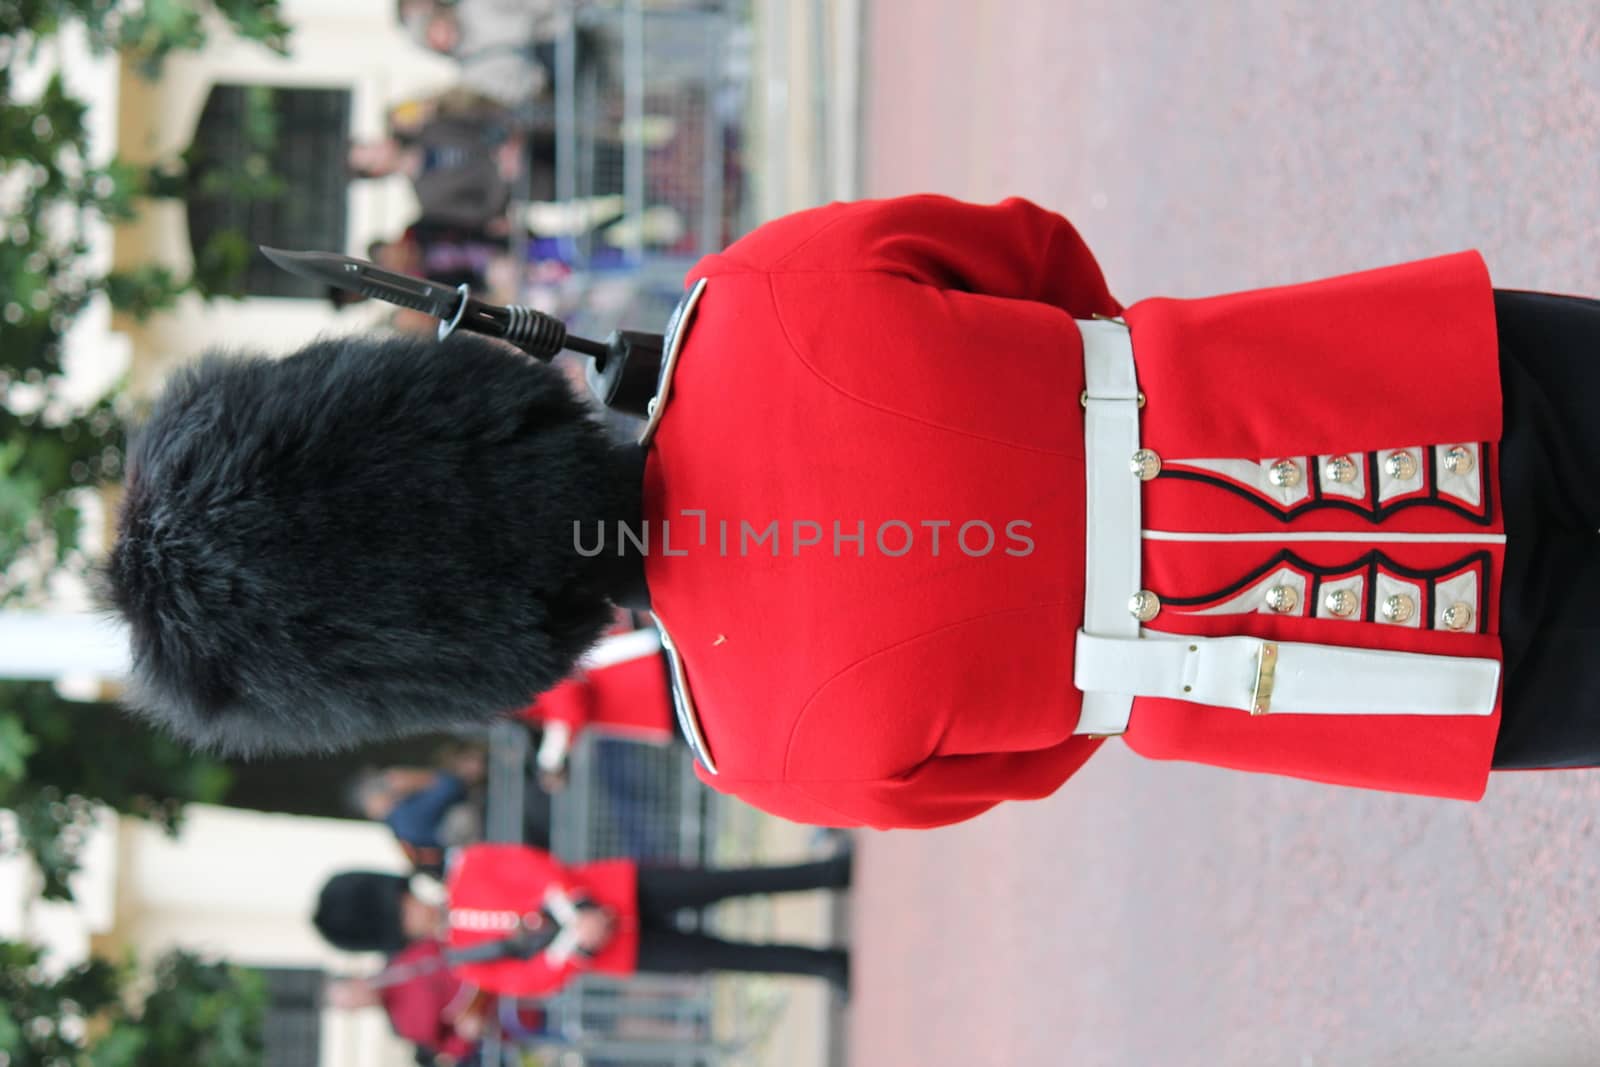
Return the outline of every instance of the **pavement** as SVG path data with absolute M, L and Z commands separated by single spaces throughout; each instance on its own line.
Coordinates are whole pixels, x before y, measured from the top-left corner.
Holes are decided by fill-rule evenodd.
M 1481 805 L 1398 797 L 1142 760 L 1113 743 L 1050 800 L 1010 806 L 947 831 L 862 835 L 851 934 L 858 961 L 849 1032 L 850 1062 L 863 1067 L 1264 1067 L 1589 1067 L 1600 1059 L 1600 771 L 1496 775 Z M 1473 247 L 1484 252 L 1497 286 L 1600 294 L 1600 5 L 1574 0 L 1420 2 L 1287 0 L 868 0 L 863 38 L 861 192 L 869 197 L 932 190 L 986 202 L 1022 194 L 1071 217 L 1098 255 L 1118 299 L 1204 295 L 1299 281 Z M 1314 388 L 1319 367 L 1289 368 L 1284 388 Z

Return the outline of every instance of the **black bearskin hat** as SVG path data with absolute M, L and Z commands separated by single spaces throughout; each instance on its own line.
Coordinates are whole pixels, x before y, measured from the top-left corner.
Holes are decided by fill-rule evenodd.
M 320 935 L 331 945 L 343 951 L 396 953 L 407 945 L 402 915 L 402 902 L 408 891 L 409 881 L 404 876 L 374 872 L 352 871 L 336 875 L 327 882 L 320 894 L 313 922 Z
M 608 625 L 621 562 L 611 553 L 585 558 L 576 551 L 574 525 L 638 521 L 642 485 L 642 453 L 613 443 L 558 370 L 486 338 L 459 333 L 443 342 L 407 337 L 317 340 L 287 358 L 213 355 L 174 376 L 130 446 L 118 537 L 104 574 L 104 597 L 129 623 L 133 658 L 129 707 L 197 746 L 229 754 L 330 750 L 382 738 L 453 728 L 513 710 L 561 679 Z

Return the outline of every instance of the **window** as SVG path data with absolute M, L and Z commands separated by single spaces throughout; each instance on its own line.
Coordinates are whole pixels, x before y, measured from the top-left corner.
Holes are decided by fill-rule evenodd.
M 320 1058 L 320 1031 L 324 975 L 320 970 L 263 968 L 259 972 L 263 977 L 267 991 L 267 1008 L 264 1032 L 265 1054 L 262 1067 L 315 1067 Z
M 186 153 L 189 238 L 198 268 L 214 237 L 234 230 L 251 244 L 242 281 L 245 295 L 320 298 L 327 294 L 314 283 L 279 269 L 254 250 L 254 244 L 267 244 L 285 248 L 342 251 L 347 243 L 346 162 L 351 104 L 349 90 L 218 84 L 212 88 L 197 124 L 193 142 Z M 265 182 L 277 186 L 277 195 L 251 199 L 247 191 Z

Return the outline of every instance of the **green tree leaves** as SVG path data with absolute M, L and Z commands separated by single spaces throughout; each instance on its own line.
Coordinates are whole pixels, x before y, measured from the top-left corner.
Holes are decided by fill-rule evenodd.
M 95 959 L 54 977 L 46 970 L 37 947 L 0 940 L 0 1061 L 16 1067 L 173 1067 L 184 1063 L 213 1067 L 258 1067 L 262 1060 L 266 994 L 259 975 L 180 952 L 166 954 L 145 974 L 131 960 L 120 964 Z
M 205 46 L 220 14 L 240 35 L 283 53 L 290 33 L 274 0 L 0 0 L 0 608 L 41 606 L 54 576 L 89 570 L 81 542 L 89 493 L 122 474 L 123 422 L 118 390 L 86 403 L 66 391 L 63 340 L 76 320 L 97 297 L 140 320 L 167 310 L 189 291 L 205 298 L 240 295 L 250 247 L 239 233 L 221 232 L 199 251 L 188 277 L 157 263 L 110 271 L 90 253 L 104 224 L 131 220 L 150 198 L 219 195 L 248 199 L 282 194 L 271 160 L 277 134 L 270 90 L 252 91 L 243 125 L 248 150 L 241 161 L 198 159 L 192 150 L 154 167 L 98 162 L 90 148 L 90 112 L 59 69 L 41 78 L 26 98 L 15 91 L 23 66 L 53 62 L 55 37 L 74 24 L 94 51 L 118 50 L 150 75 L 172 54 Z M 108 705 L 67 701 L 46 684 L 0 681 L 0 806 L 15 813 L 15 832 L 0 838 L 0 852 L 25 851 L 39 864 L 47 896 L 67 899 L 81 846 L 97 804 L 176 830 L 184 803 L 220 799 L 229 780 L 224 767 L 188 752 Z M 230 1063 L 237 1041 L 217 1053 L 149 1060 L 153 1049 L 124 1034 L 97 1047 L 92 1063 Z M 20 1026 L 26 1038 L 32 1022 L 0 991 L 0 1051 Z M 189 997 L 181 1010 L 204 1014 L 192 986 L 210 971 L 176 971 L 170 997 Z

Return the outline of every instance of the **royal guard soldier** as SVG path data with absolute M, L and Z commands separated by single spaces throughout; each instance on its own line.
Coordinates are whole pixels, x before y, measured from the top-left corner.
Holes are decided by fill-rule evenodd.
M 110 589 L 132 625 L 140 707 L 194 740 L 226 747 L 315 747 L 437 724 L 441 707 L 494 714 L 557 682 L 600 633 L 611 603 L 651 608 L 673 661 L 678 715 L 706 782 L 780 816 L 836 826 L 928 827 L 970 818 L 1005 800 L 1049 796 L 1113 735 L 1141 754 L 1372 789 L 1477 800 L 1491 770 L 1600 763 L 1600 671 L 1585 638 L 1600 566 L 1600 424 L 1588 416 L 1600 305 L 1576 298 L 1495 290 L 1481 256 L 1467 252 L 1312 282 L 1204 299 L 1115 300 L 1080 234 L 1064 218 L 1017 198 L 990 206 L 919 196 L 827 206 L 774 221 L 697 265 L 664 340 L 659 386 L 638 448 L 610 444 L 554 371 L 459 331 L 441 342 L 359 339 L 316 342 L 289 359 L 213 360 L 177 376 L 134 447 Z
M 668 667 L 658 631 L 650 627 L 607 635 L 583 657 L 576 672 L 539 696 L 516 716 L 543 730 L 536 757 L 541 783 L 552 793 L 565 787 L 568 759 L 579 735 L 586 731 L 600 736 L 660 746 L 670 745 L 676 737 Z
M 636 974 L 765 973 L 821 978 L 842 992 L 849 990 L 849 953 L 845 949 L 735 941 L 678 929 L 678 914 L 736 897 L 848 889 L 853 861 L 848 849 L 820 861 L 783 866 L 719 869 L 646 866 L 622 858 L 567 865 L 536 847 L 482 843 L 457 850 L 446 874 L 446 901 L 433 904 L 412 891 L 408 878 L 383 872 L 349 871 L 333 876 L 321 891 L 313 922 L 326 941 L 346 951 L 397 953 L 416 941 L 442 941 L 454 975 L 478 989 L 501 996 L 532 997 L 556 993 L 575 977 L 592 974 L 623 978 Z M 481 951 L 514 944 L 515 951 Z

